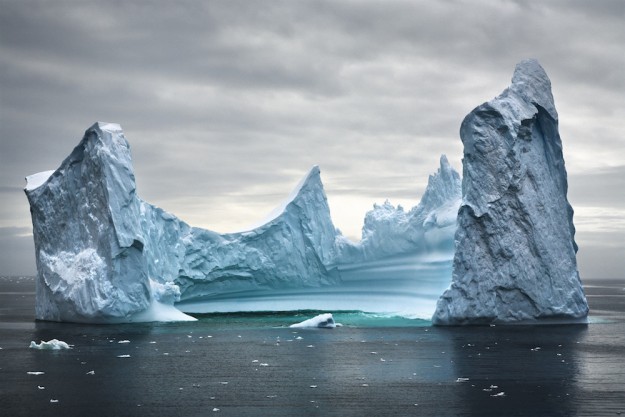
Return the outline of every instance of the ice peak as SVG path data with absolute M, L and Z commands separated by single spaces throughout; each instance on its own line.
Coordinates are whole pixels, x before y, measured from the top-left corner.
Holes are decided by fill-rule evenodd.
M 112 133 L 119 133 L 123 132 L 122 126 L 116 123 L 102 122 L 99 121 L 95 123 L 87 130 L 97 130 L 104 131 Z
M 527 101 L 540 106 L 546 110 L 554 120 L 558 120 L 558 115 L 555 107 L 552 93 L 550 80 L 544 69 L 536 59 L 526 59 L 518 63 L 515 68 L 510 89 L 521 96 Z

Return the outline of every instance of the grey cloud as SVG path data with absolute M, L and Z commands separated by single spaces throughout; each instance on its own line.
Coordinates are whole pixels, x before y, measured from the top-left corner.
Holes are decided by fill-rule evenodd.
M 596 167 L 615 164 L 625 147 L 622 132 L 625 109 L 622 104 L 625 32 L 622 1 L 583 2 L 467 1 L 272 1 L 252 4 L 241 0 L 149 4 L 141 1 L 82 1 L 4 0 L 0 11 L 0 191 L 2 198 L 0 225 L 29 225 L 27 202 L 21 190 L 24 175 L 57 167 L 81 138 L 83 131 L 97 120 L 121 123 L 132 146 L 139 194 L 148 201 L 165 206 L 184 218 L 223 217 L 224 225 L 247 204 L 256 208 L 288 193 L 311 165 L 319 164 L 328 195 L 366 200 L 419 198 L 429 174 L 436 170 L 439 155 L 445 152 L 458 170 L 462 149 L 457 130 L 463 117 L 474 107 L 500 93 L 508 85 L 515 62 L 526 57 L 537 57 L 551 76 L 563 130 L 572 202 L 576 205 L 604 204 L 623 208 L 622 198 L 607 191 L 623 185 L 614 177 Z M 206 202 L 208 208 L 187 203 L 191 200 Z
M 603 168 L 592 171 L 594 172 L 578 173 L 569 175 L 569 198 L 573 205 L 587 206 L 625 207 L 625 165 Z

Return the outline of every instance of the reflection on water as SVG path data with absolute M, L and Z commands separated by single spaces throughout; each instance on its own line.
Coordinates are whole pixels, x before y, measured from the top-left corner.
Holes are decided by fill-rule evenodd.
M 453 341 L 453 365 L 457 378 L 469 378 L 464 382 L 459 382 L 462 401 L 470 415 L 495 416 L 517 415 L 521 409 L 525 415 L 544 416 L 569 416 L 578 415 L 578 406 L 580 370 L 579 343 L 585 339 L 588 330 L 586 325 L 554 325 L 550 326 L 508 326 L 442 329 Z

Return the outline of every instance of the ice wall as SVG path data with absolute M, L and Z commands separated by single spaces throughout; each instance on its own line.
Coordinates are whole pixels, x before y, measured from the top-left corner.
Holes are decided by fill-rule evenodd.
M 433 319 L 434 324 L 443 325 L 530 321 L 541 319 L 582 319 L 587 315 L 588 309 L 576 264 L 577 247 L 574 240 L 573 211 L 567 200 L 567 179 L 558 127 L 558 115 L 554 105 L 549 78 L 536 60 L 525 60 L 517 65 L 509 88 L 493 100 L 477 107 L 462 122 L 460 133 L 464 148 L 462 202 L 459 212 L 452 285 L 440 298 Z

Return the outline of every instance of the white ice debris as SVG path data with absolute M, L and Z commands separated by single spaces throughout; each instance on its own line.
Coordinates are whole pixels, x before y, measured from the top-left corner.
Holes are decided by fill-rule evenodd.
M 335 328 L 337 324 L 335 322 L 331 313 L 324 313 L 326 314 L 321 314 L 314 317 L 295 324 L 290 325 L 291 328 Z
M 30 375 L 42 375 L 45 373 L 41 371 L 28 371 L 27 374 Z
M 55 350 L 70 349 L 71 347 L 66 342 L 56 339 L 52 339 L 47 342 L 41 341 L 38 345 L 35 341 L 31 341 L 29 348 L 35 349 L 46 350 Z

